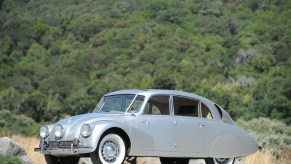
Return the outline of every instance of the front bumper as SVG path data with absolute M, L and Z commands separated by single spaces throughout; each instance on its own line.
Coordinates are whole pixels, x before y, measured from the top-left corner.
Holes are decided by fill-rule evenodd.
M 39 148 L 34 148 L 34 149 L 35 152 L 39 152 L 44 154 L 61 155 L 73 155 L 90 153 L 94 151 L 94 148 L 90 147 L 76 146 L 72 143 L 74 142 L 67 141 L 63 142 L 49 142 L 49 144 L 48 144 L 44 141 L 42 141 Z
M 43 149 L 41 148 L 34 148 L 34 150 L 35 152 L 39 152 L 44 154 L 61 155 L 71 155 L 84 154 L 89 153 L 94 151 L 92 148 L 88 147 L 79 147 L 77 148 L 49 148 L 41 150 Z

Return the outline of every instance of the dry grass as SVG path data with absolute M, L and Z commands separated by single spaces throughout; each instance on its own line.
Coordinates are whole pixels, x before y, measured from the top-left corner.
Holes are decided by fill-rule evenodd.
M 41 141 L 37 138 L 33 137 L 26 137 L 18 135 L 13 135 L 12 138 L 14 140 L 21 144 L 25 149 L 28 155 L 32 160 L 34 164 L 46 164 L 43 154 L 37 153 L 39 152 L 34 152 L 34 148 L 39 147 L 39 142 Z
M 247 157 L 243 158 L 243 162 L 244 161 L 248 164 L 275 164 L 276 162 L 276 161 L 271 152 L 272 151 L 266 150 L 264 151 L 259 151 L 252 155 Z
M 291 164 L 291 150 L 290 149 L 286 149 L 282 151 L 280 159 L 280 163 L 285 164 Z
M 267 149 L 265 150 L 263 150 L 259 151 L 252 155 L 244 158 L 241 160 L 245 161 L 246 164 L 290 164 L 291 162 L 291 151 L 289 148 L 289 150 L 287 149 L 283 150 L 279 157 L 276 158 L 273 154 L 274 154 L 271 150 Z
M 250 156 L 239 159 L 243 161 L 247 164 L 290 164 L 291 162 L 291 150 L 283 150 L 280 157 L 276 158 L 273 155 L 272 151 L 268 150 L 262 150 Z M 25 137 L 18 135 L 12 135 L 12 139 L 18 142 L 23 145 L 34 164 L 46 164 L 44 157 L 42 154 L 34 152 L 34 148 L 39 146 L 39 139 L 34 137 Z M 159 160 L 156 158 L 138 158 L 138 164 L 146 164 L 159 163 Z

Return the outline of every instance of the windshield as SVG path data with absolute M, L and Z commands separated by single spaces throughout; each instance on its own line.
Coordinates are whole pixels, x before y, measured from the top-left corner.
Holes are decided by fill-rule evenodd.
M 132 101 L 134 99 L 135 95 L 113 95 L 111 96 L 107 96 L 103 97 L 97 105 L 93 112 L 125 112 L 128 107 Z

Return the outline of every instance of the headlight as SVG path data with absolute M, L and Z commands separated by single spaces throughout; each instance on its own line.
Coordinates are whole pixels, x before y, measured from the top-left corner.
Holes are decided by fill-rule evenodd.
M 91 134 L 92 133 L 90 125 L 86 124 L 85 124 L 83 125 L 82 125 L 80 133 L 83 137 L 89 137 Z
M 63 135 L 63 126 L 59 125 L 56 125 L 54 128 L 54 133 L 56 137 L 61 138 Z
M 46 138 L 49 134 L 49 128 L 46 126 L 42 126 L 40 129 L 40 135 L 42 138 Z

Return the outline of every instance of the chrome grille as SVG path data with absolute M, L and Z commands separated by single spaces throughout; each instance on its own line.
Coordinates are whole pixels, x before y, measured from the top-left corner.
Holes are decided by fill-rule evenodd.
M 71 146 L 72 143 L 73 145 L 73 142 L 71 141 L 52 141 L 50 142 L 49 143 L 49 148 L 67 148 Z

